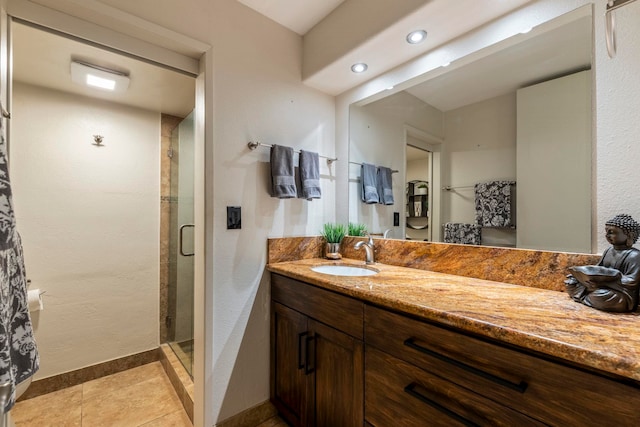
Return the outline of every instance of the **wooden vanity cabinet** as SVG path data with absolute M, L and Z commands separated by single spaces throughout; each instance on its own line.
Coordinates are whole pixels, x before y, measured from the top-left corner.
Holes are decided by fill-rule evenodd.
M 385 405 L 384 396 L 388 396 L 387 405 L 400 413 L 414 413 L 413 421 L 401 425 L 418 425 L 427 412 L 439 419 L 453 418 L 450 425 L 527 425 L 544 424 L 558 426 L 640 426 L 640 388 L 600 375 L 544 359 L 532 354 L 473 337 L 426 322 L 371 306 L 365 307 L 366 375 L 365 388 L 367 421 L 376 426 L 389 425 L 381 407 Z M 410 405 L 396 403 L 393 396 L 415 402 Z
M 360 301 L 276 274 L 272 274 L 271 347 L 271 400 L 283 417 L 293 426 L 362 426 L 364 422 L 364 380 L 363 314 L 364 304 Z
M 347 296 L 273 273 L 272 277 L 271 344 L 271 400 L 282 416 L 293 426 L 343 427 L 434 426 L 640 426 L 640 387 L 637 382 L 615 378 L 513 347 L 369 304 Z

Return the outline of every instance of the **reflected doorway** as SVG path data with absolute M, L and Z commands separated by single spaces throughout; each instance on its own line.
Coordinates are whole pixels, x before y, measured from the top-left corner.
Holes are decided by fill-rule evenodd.
M 422 148 L 417 147 L 408 143 L 406 146 L 406 169 L 407 190 L 406 188 L 405 238 L 409 240 L 432 241 L 432 231 L 430 210 L 433 206 L 432 194 L 433 192 L 431 186 L 433 182 L 433 156 L 431 152 Z

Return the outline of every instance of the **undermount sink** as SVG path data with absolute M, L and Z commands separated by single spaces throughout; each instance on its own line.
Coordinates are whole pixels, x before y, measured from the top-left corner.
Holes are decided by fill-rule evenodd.
M 311 270 L 319 273 L 338 276 L 367 276 L 374 275 L 378 273 L 376 270 L 368 268 L 349 265 L 323 265 L 319 266 L 311 267 Z

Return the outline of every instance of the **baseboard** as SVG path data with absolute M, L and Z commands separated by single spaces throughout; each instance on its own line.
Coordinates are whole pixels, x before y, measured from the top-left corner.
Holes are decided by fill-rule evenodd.
M 270 401 L 266 401 L 229 418 L 215 425 L 215 427 L 253 427 L 257 426 L 271 418 L 277 415 L 277 411 Z

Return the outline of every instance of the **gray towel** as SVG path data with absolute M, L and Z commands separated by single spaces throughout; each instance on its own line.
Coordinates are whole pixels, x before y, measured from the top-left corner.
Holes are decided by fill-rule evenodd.
M 320 199 L 321 195 L 319 167 L 318 153 L 300 150 L 299 163 L 299 171 L 302 190 L 302 197 L 308 200 L 316 199 Z
M 375 165 L 364 163 L 362 163 L 361 171 L 362 197 L 362 201 L 369 204 L 379 203 L 379 196 L 377 190 L 377 169 Z
M 284 199 L 289 198 L 295 198 L 297 195 L 295 181 L 294 150 L 290 147 L 280 146 L 274 144 L 271 149 L 270 156 L 270 163 L 272 182 L 272 197 L 276 197 Z
M 392 186 L 392 172 L 390 168 L 384 167 L 379 167 L 377 177 L 377 184 L 380 203 L 386 205 L 394 205 L 394 200 Z

